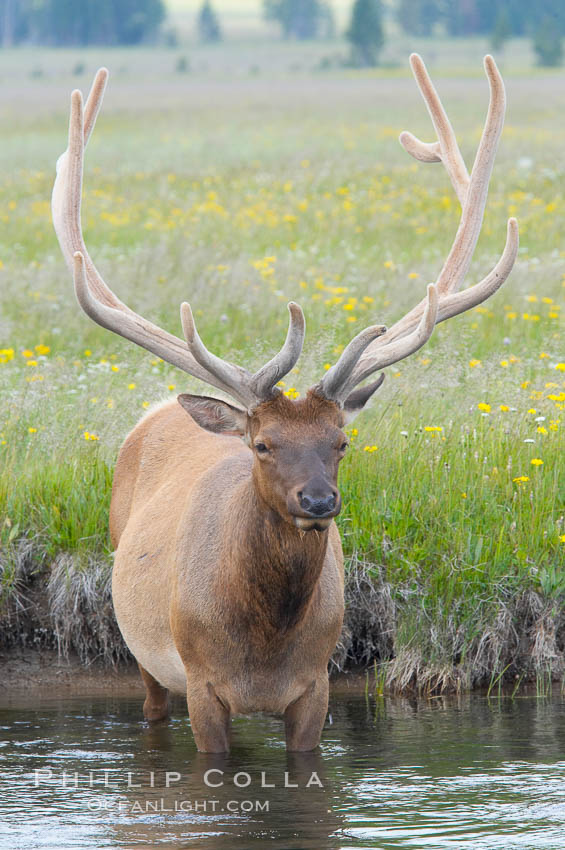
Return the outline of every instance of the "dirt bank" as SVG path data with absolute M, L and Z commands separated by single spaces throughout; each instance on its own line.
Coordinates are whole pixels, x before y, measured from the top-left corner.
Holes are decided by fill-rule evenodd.
M 136 663 L 123 662 L 112 668 L 100 660 L 85 664 L 77 655 L 72 653 L 65 659 L 56 650 L 13 647 L 0 651 L 0 677 L 4 684 L 0 702 L 4 701 L 12 695 L 16 697 L 34 692 L 44 696 L 52 694 L 58 698 L 83 694 L 91 696 L 138 696 L 142 699 L 145 693 Z M 348 692 L 360 693 L 366 690 L 366 673 L 352 672 L 337 676 L 332 682 L 332 691 L 341 693 Z
M 48 649 L 37 650 L 16 647 L 0 650 L 0 674 L 3 684 L 4 695 L 13 693 L 18 694 L 35 690 L 45 694 L 56 691 L 57 696 L 87 693 L 93 696 L 105 694 L 130 695 L 137 693 L 141 696 L 144 691 L 136 665 L 124 663 L 116 668 L 110 667 L 102 662 L 94 662 L 85 665 L 76 654 L 70 654 L 67 659 L 59 655 L 56 650 Z

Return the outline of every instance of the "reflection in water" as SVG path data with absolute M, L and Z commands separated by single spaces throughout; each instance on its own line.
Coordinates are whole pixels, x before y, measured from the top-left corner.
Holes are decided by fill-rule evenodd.
M 560 698 L 541 700 L 530 698 L 490 700 L 480 697 L 423 701 L 400 699 L 382 700 L 335 693 L 331 701 L 332 725 L 327 726 L 320 751 L 309 754 L 286 754 L 281 720 L 259 716 L 234 721 L 233 751 L 227 756 L 197 754 L 181 700 L 176 705 L 172 722 L 151 727 L 142 722 L 140 700 L 117 698 L 44 700 L 0 702 L 0 849 L 10 850 L 106 848 L 198 847 L 207 850 L 246 850 L 267 845 L 275 850 L 320 850 L 355 847 L 504 848 L 561 848 L 565 825 L 565 702 Z

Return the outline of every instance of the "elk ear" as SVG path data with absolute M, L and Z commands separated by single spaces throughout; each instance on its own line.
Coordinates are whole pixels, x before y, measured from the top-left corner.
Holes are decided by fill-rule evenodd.
M 247 425 L 247 411 L 241 409 L 221 400 L 210 397 L 204 397 L 187 394 L 182 394 L 177 397 L 179 403 L 196 422 L 200 426 L 206 430 L 217 433 L 228 433 L 241 436 L 245 433 Z
M 359 388 L 350 393 L 344 404 L 344 408 L 345 424 L 351 422 L 363 409 L 368 401 L 377 389 L 380 387 L 384 380 L 385 374 L 381 373 L 375 381 Z

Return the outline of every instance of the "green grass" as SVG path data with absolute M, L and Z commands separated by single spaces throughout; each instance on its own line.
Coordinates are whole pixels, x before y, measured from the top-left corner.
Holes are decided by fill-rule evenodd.
M 252 368 L 265 360 L 284 337 L 287 300 L 296 299 L 304 306 L 308 327 L 304 356 L 285 384 L 304 391 L 358 329 L 377 320 L 391 323 L 422 296 L 427 282 L 436 278 L 457 226 L 458 209 L 444 170 L 411 162 L 396 140 L 402 128 L 431 138 L 425 107 L 406 72 L 312 74 L 285 70 L 285 47 L 257 77 L 246 74 L 253 53 L 229 48 L 229 72 L 211 68 L 185 77 L 173 74 L 173 54 L 123 51 L 84 54 L 89 69 L 103 61 L 116 70 L 86 160 L 83 224 L 88 247 L 108 283 L 131 307 L 179 335 L 179 302 L 190 299 L 202 337 L 214 351 Z M 346 550 L 380 566 L 399 599 L 415 599 L 424 617 L 399 623 L 397 645 L 430 645 L 428 631 L 454 616 L 470 638 L 510 598 L 532 588 L 550 600 L 563 598 L 565 547 L 565 386 L 563 330 L 565 267 L 564 223 L 565 91 L 562 75 L 517 69 L 509 57 L 508 118 L 494 172 L 485 223 L 468 282 L 479 280 L 494 265 L 503 247 L 507 215 L 517 215 L 521 234 L 520 257 L 508 283 L 486 306 L 440 326 L 425 349 L 389 373 L 371 409 L 360 418 L 339 479 L 345 506 L 339 521 Z M 5 555 L 21 534 L 35 538 L 47 562 L 61 552 L 73 552 L 82 560 L 108 553 L 107 516 L 112 466 L 120 443 L 150 402 L 202 385 L 89 322 L 79 310 L 52 231 L 48 203 L 56 157 L 64 150 L 69 89 L 91 81 L 72 77 L 73 55 L 47 52 L 0 58 L 14 79 L 0 118 L 0 347 L 9 353 L 0 356 L 0 526 Z M 438 84 L 470 164 L 486 107 L 486 83 L 469 63 L 455 78 L 443 66 Z M 28 76 L 36 64 L 47 69 L 44 77 Z

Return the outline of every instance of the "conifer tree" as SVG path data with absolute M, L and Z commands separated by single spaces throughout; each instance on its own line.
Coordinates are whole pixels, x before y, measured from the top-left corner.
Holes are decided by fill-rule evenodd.
M 208 43 L 214 43 L 222 40 L 222 33 L 220 23 L 217 15 L 210 1 L 211 0 L 204 0 L 199 12 L 197 23 L 199 37 L 201 41 Z
M 355 65 L 373 66 L 378 65 L 379 53 L 384 43 L 384 36 L 382 22 L 382 10 L 380 0 L 355 0 L 353 5 L 350 25 L 346 35 L 352 46 L 352 58 Z

